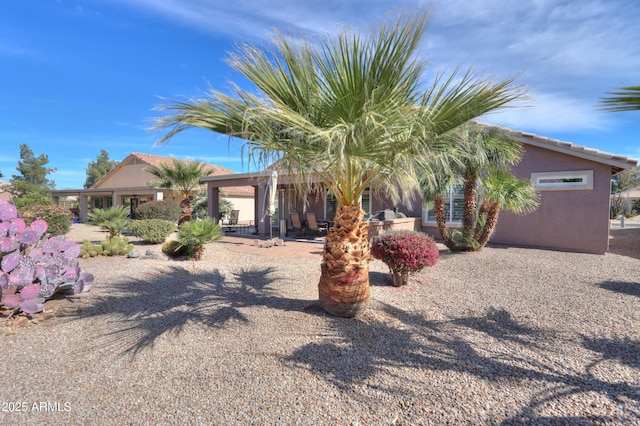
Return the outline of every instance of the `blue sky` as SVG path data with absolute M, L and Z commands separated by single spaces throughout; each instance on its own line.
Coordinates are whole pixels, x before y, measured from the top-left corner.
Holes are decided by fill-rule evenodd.
M 25 143 L 38 155 L 46 154 L 57 171 L 50 176 L 58 189 L 79 188 L 84 184 L 86 166 L 104 149 L 118 162 L 134 151 L 158 155 L 200 159 L 240 172 L 249 171 L 247 163 L 241 161 L 237 143 L 229 147 L 228 140 L 205 131 L 187 131 L 160 148 L 153 145 L 160 135 L 149 131 L 150 119 L 160 113 L 153 109 L 164 102 L 160 98 L 200 97 L 210 85 L 223 91 L 240 78 L 223 61 L 237 42 L 266 43 L 274 27 L 284 32 L 308 36 L 339 31 L 346 26 L 364 28 L 398 7 L 431 7 L 432 18 L 421 54 L 430 60 L 432 72 L 451 70 L 458 65 L 474 68 L 479 74 L 500 79 L 522 72 L 517 82 L 527 86 L 531 102 L 527 109 L 513 109 L 486 117 L 484 121 L 639 159 L 640 155 L 640 112 L 607 113 L 597 110 L 598 99 L 618 87 L 640 84 L 640 3 L 636 0 L 474 0 L 403 1 L 383 0 L 236 0 L 232 2 L 211 0 L 25 0 L 1 2 L 0 12 L 0 170 L 7 181 L 16 173 L 20 144 Z

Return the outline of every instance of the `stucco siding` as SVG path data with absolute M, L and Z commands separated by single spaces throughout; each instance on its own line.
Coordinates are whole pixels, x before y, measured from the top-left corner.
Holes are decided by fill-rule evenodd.
M 521 162 L 513 168 L 514 173 L 521 178 L 530 179 L 532 173 L 547 172 L 593 170 L 593 189 L 581 190 L 550 190 L 540 191 L 540 205 L 536 211 L 527 215 L 518 215 L 508 212 L 501 213 L 492 242 L 506 244 L 542 247 L 602 253 L 608 251 L 609 201 L 611 171 L 609 166 L 603 164 L 532 146 L 527 146 Z
M 118 171 L 109 176 L 104 180 L 100 182 L 96 188 L 127 188 L 148 186 L 151 181 L 157 179 L 156 177 L 144 170 L 150 166 L 146 164 L 128 164 L 120 167 Z
M 255 224 L 255 216 L 254 211 L 255 207 L 255 203 L 253 198 L 227 197 L 220 197 L 220 199 L 226 200 L 230 202 L 233 206 L 233 210 L 239 210 L 239 215 L 238 219 L 240 223 L 247 224 Z

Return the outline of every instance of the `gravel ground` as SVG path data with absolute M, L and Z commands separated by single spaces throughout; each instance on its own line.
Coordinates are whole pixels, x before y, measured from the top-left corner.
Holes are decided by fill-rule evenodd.
M 322 312 L 316 301 L 320 259 L 278 259 L 233 253 L 216 243 L 208 245 L 202 262 L 156 259 L 98 258 L 81 260 L 82 268 L 96 275 L 96 283 L 91 293 L 74 296 L 52 315 L 21 327 L 0 327 L 2 343 L 0 424 L 111 424 L 330 425 L 601 424 L 640 425 L 640 229 L 611 231 L 622 244 L 613 254 L 599 255 L 494 246 L 477 253 L 452 254 L 443 249 L 438 265 L 412 277 L 407 287 L 390 287 L 386 266 L 377 260 L 371 264 L 372 308 L 353 319 L 334 318 Z

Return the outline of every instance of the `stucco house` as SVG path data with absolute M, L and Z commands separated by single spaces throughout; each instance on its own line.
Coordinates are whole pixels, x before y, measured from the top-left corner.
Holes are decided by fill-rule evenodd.
M 150 183 L 158 179 L 146 170 L 150 167 L 157 167 L 163 164 L 171 164 L 171 158 L 135 152 L 130 154 L 124 159 L 112 170 L 104 176 L 89 189 L 55 190 L 51 192 L 56 202 L 63 197 L 76 196 L 79 202 L 79 222 L 86 222 L 90 211 L 95 208 L 104 208 L 121 205 L 127 206 L 133 210 L 140 204 L 148 201 L 171 200 L 178 202 L 180 197 L 171 191 L 154 188 Z M 254 213 L 255 195 L 252 188 L 248 186 L 227 187 L 220 198 L 230 201 L 236 209 L 240 211 L 239 219 L 247 223 L 253 219 Z M 208 165 L 215 170 L 212 175 L 231 175 L 234 173 L 226 168 L 215 165 Z
M 571 143 L 524 132 L 500 127 L 513 139 L 522 144 L 524 151 L 523 159 L 512 170 L 520 178 L 531 179 L 540 195 L 540 207 L 533 213 L 524 216 L 502 211 L 492 243 L 600 253 L 607 252 L 609 241 L 609 217 L 611 176 L 637 164 L 638 160 L 593 149 Z M 310 194 L 298 194 L 285 174 L 281 173 L 278 180 L 277 213 L 271 225 L 277 227 L 280 219 L 288 219 L 290 212 L 315 212 L 317 217 L 332 220 L 337 205 L 331 194 L 321 190 Z M 264 172 L 208 176 L 201 180 L 207 184 L 209 200 L 209 214 L 216 217 L 218 193 L 231 187 L 249 185 L 253 187 L 257 196 L 254 216 L 259 234 L 269 235 L 269 219 L 264 220 L 266 183 L 271 171 Z M 434 216 L 429 206 L 423 206 L 418 196 L 418 201 L 411 205 L 399 205 L 400 210 L 409 216 L 404 225 L 438 237 Z M 391 202 L 383 197 L 375 197 L 366 190 L 361 201 L 362 207 L 368 214 L 393 207 Z M 448 202 L 449 221 L 454 228 L 460 221 L 462 194 L 453 191 Z M 488 128 L 499 127 L 482 123 L 477 123 Z M 372 222 L 373 228 L 385 225 Z

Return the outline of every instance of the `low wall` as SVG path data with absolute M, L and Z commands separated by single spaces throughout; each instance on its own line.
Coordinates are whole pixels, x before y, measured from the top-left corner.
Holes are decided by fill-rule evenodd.
M 408 217 L 406 218 L 399 218 L 391 220 L 383 220 L 385 221 L 373 220 L 369 220 L 369 238 L 370 244 L 373 240 L 373 238 L 388 230 L 403 230 L 420 231 L 421 227 L 421 218 L 415 217 Z

